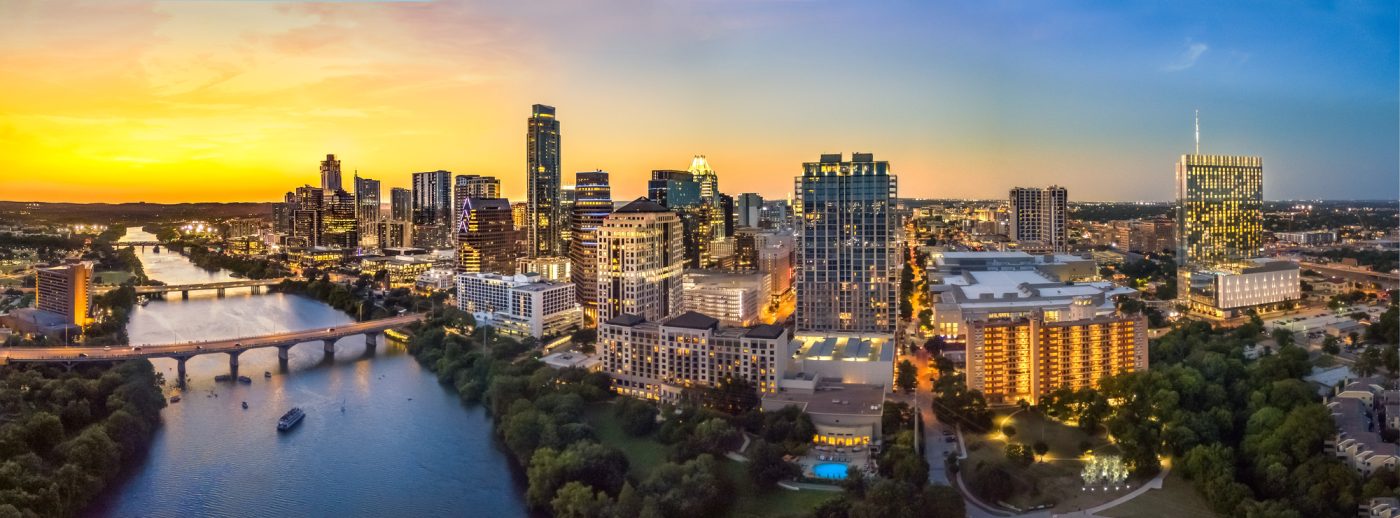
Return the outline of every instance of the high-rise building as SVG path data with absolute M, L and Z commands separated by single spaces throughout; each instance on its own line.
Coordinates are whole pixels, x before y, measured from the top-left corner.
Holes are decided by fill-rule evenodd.
M 413 173 L 412 206 L 415 246 L 422 248 L 446 248 L 451 241 L 446 237 L 454 227 L 451 220 L 453 214 L 451 173 L 443 170 Z
M 761 213 L 763 204 L 763 200 L 762 196 L 756 193 L 744 193 L 739 195 L 736 208 L 737 216 L 737 226 L 746 227 L 758 228 L 760 224 Z
M 713 234 L 712 222 L 718 210 L 701 196 L 701 184 L 691 172 L 674 170 L 653 170 L 651 179 L 648 183 L 648 198 L 653 201 L 676 213 L 682 222 L 685 259 L 687 267 L 699 268 L 708 267 L 709 249 Z
M 733 197 L 729 195 L 721 193 L 717 198 L 718 215 L 719 221 L 716 225 L 716 235 L 714 239 L 719 239 L 733 237 L 737 223 L 737 215 L 735 209 L 735 201 Z
M 678 312 L 682 306 L 683 228 L 679 217 L 656 202 L 643 198 L 639 198 L 607 216 L 597 230 L 598 318 L 600 322 L 622 314 L 629 314 L 651 319 L 661 319 Z
M 453 218 L 454 224 L 460 224 L 463 212 L 463 205 L 468 198 L 500 198 L 500 183 L 498 179 L 493 177 L 470 174 L 459 174 L 454 177 L 453 198 Z
M 537 104 L 532 106 L 532 114 L 527 123 L 527 199 L 530 224 L 526 226 L 527 230 L 530 257 L 563 255 L 564 250 L 560 235 L 562 220 L 560 208 L 561 173 L 560 162 L 560 127 L 554 107 Z
M 491 325 L 503 334 L 541 338 L 563 335 L 582 327 L 582 313 L 575 299 L 574 287 L 571 283 L 546 281 L 538 275 L 521 274 L 508 276 L 486 273 L 462 273 L 457 275 L 457 302 L 460 310 L 474 314 L 478 325 Z
M 359 244 L 359 225 L 356 218 L 357 202 L 355 196 L 342 190 L 336 190 L 327 193 L 325 199 L 325 208 L 322 218 L 322 237 L 320 241 L 320 245 L 349 249 L 356 248 Z
M 397 221 L 412 221 L 412 211 L 413 195 L 410 189 L 396 187 L 390 190 L 391 197 L 390 218 Z
M 591 317 L 596 317 L 597 307 L 597 230 L 613 209 L 608 172 L 599 170 L 590 172 L 577 172 L 575 186 L 575 200 L 571 217 L 571 237 L 569 253 L 572 281 L 577 286 L 576 293 L 585 313 Z
M 1182 156 L 1176 167 L 1176 181 L 1178 201 L 1176 229 L 1178 241 L 1176 258 L 1179 264 L 1211 264 L 1255 257 L 1259 254 L 1262 242 L 1262 157 L 1188 154 Z
M 38 310 L 50 312 L 62 316 L 64 323 L 82 327 L 91 322 L 93 287 L 93 273 L 90 263 L 77 263 L 58 267 L 36 269 L 36 280 L 35 303 Z
M 720 193 L 719 190 L 717 176 L 704 155 L 696 155 L 693 159 L 688 171 L 699 185 L 699 194 L 701 198 L 714 203 Z
M 403 248 L 412 246 L 412 224 L 406 220 L 388 220 L 378 222 L 376 225 L 377 241 L 382 249 L 394 248 Z
M 341 169 L 341 161 L 336 158 L 334 154 L 327 154 L 325 159 L 320 164 L 321 189 L 328 192 L 332 192 L 338 190 L 342 190 Z
M 804 163 L 804 174 L 796 179 L 796 193 L 801 212 L 799 227 L 796 323 L 796 331 L 838 331 L 894 334 L 898 313 L 898 279 L 899 265 L 895 218 L 891 217 L 892 203 L 897 196 L 897 178 L 889 173 L 889 162 L 874 160 L 871 153 L 854 153 L 848 162 L 839 154 L 822 154 L 819 162 Z
M 488 272 L 502 274 L 514 274 L 515 262 L 514 244 L 515 234 L 509 200 L 501 198 L 481 198 L 469 197 L 462 203 L 462 216 L 457 229 L 457 252 L 456 269 L 459 273 Z
M 326 190 L 308 185 L 296 189 L 294 196 L 294 206 L 292 218 L 292 231 L 289 237 L 289 244 L 307 247 L 321 246 L 323 242 L 323 219 L 325 211 Z
M 379 247 L 377 225 L 381 219 L 381 183 L 377 180 L 359 177 L 355 175 L 355 181 L 356 217 L 359 228 L 360 246 L 365 248 L 372 249 Z
M 1035 311 L 1032 315 L 1016 318 L 997 318 L 970 322 L 967 332 L 967 387 L 983 392 L 989 404 L 1002 405 L 1014 404 L 1019 401 L 1038 402 L 1042 396 L 1061 388 L 1097 388 L 1100 381 L 1110 376 L 1148 370 L 1147 323 L 1142 315 L 1113 315 L 1081 319 L 1057 320 Z
M 572 238 L 572 219 L 573 211 L 576 201 L 576 185 L 562 185 L 560 193 L 560 237 L 562 245 L 561 255 L 565 256 L 569 253 L 570 245 Z
M 1015 187 L 1010 192 L 1010 239 L 1028 247 L 1056 251 L 1064 251 L 1067 247 L 1066 221 L 1067 207 L 1067 190 L 1063 187 L 1051 186 L 1047 188 L 1037 188 Z

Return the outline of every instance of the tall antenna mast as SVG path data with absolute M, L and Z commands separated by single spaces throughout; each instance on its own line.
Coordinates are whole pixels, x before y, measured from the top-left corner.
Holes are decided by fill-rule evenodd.
M 1199 146 L 1200 142 L 1199 119 L 1199 111 L 1198 108 L 1195 112 L 1195 154 L 1200 155 L 1200 150 Z

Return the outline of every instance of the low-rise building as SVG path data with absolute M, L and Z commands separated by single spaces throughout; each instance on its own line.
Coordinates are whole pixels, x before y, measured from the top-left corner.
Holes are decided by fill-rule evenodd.
M 361 268 L 363 274 L 374 276 L 382 270 L 386 272 L 388 288 L 410 288 L 415 287 L 419 276 L 434 268 L 434 262 L 425 255 L 394 255 L 392 256 L 369 256 L 361 259 Z
M 932 273 L 935 281 L 951 277 L 957 277 L 969 272 L 1010 271 L 1034 271 L 1042 273 L 1046 278 L 1061 282 L 1098 280 L 1099 276 L 1096 262 L 1093 257 L 1067 254 L 1032 254 L 1020 251 L 982 252 L 934 251 L 928 259 L 933 267 Z
M 1293 303 L 1301 298 L 1301 282 L 1299 265 L 1294 261 L 1259 258 L 1237 262 L 1217 264 L 1209 267 L 1184 267 L 1178 270 L 1179 294 L 1191 312 L 1208 317 L 1221 318 L 1231 318 L 1245 314 L 1250 309 L 1266 310 Z
M 775 393 L 783 376 L 784 355 L 789 341 L 788 333 L 782 326 L 762 325 L 746 328 L 721 326 L 719 320 L 699 313 L 689 311 L 661 322 L 648 321 L 638 316 L 623 313 L 599 324 L 597 349 L 604 369 L 613 379 L 613 388 L 619 394 L 645 399 L 673 402 L 679 400 L 686 389 L 718 386 L 725 379 L 735 378 L 750 381 L 761 395 Z
M 1400 445 L 1382 441 L 1380 434 L 1384 421 L 1377 418 L 1378 411 L 1384 407 L 1384 403 L 1378 395 L 1386 390 L 1377 380 L 1360 380 L 1349 383 L 1337 391 L 1326 403 L 1331 412 L 1337 431 L 1336 436 L 1329 442 L 1336 456 L 1363 477 L 1367 476 L 1382 468 L 1395 469 L 1400 463 Z
M 432 269 L 419 275 L 415 282 L 415 290 L 421 293 L 427 294 L 437 291 L 447 291 L 455 286 L 455 272 L 449 270 L 437 269 Z
M 685 270 L 682 286 L 683 308 L 720 319 L 722 325 L 738 327 L 758 324 L 762 308 L 769 303 L 771 283 L 768 274 L 756 272 L 737 273 L 714 270 Z
M 547 281 L 537 274 L 518 274 L 509 276 L 487 273 L 462 273 L 457 276 L 457 302 L 459 309 L 473 314 L 478 325 L 491 325 L 504 334 L 525 337 L 542 338 L 564 334 L 580 328 L 583 322 L 582 309 L 577 303 L 573 283 Z
M 601 369 L 602 362 L 597 357 L 574 351 L 564 351 L 550 354 L 541 358 L 540 361 L 549 367 L 558 370 L 568 368 L 578 368 L 596 372 Z
M 1289 243 L 1301 245 L 1319 245 L 1332 243 L 1336 241 L 1336 233 L 1332 231 L 1319 230 L 1317 231 L 1283 232 L 1278 232 L 1274 234 L 1276 238 L 1279 242 Z
M 544 280 L 560 282 L 572 282 L 572 268 L 570 259 L 566 257 L 550 257 L 543 256 L 530 258 L 526 257 L 516 259 L 516 272 L 526 274 L 532 273 L 539 274 Z

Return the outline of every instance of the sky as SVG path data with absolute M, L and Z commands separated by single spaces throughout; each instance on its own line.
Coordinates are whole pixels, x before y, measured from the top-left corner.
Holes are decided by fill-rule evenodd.
M 1201 153 L 1263 156 L 1266 199 L 1400 199 L 1400 25 L 1393 1 L 1276 2 L 974 1 L 970 2 L 749 0 L 330 1 L 258 1 L 0 0 L 0 199 L 90 202 L 272 201 L 302 184 L 318 184 L 318 162 L 329 152 L 340 156 L 346 178 L 354 174 L 406 187 L 413 171 L 443 170 L 500 177 L 506 197 L 524 200 L 526 119 L 534 102 L 558 107 L 565 183 L 578 171 L 609 170 L 615 200 L 641 196 L 651 169 L 685 169 L 695 154 L 707 155 L 724 191 L 787 198 L 803 163 L 826 153 L 872 152 L 899 176 L 900 196 L 926 198 L 1000 198 L 1015 186 L 1065 185 L 1073 201 L 1172 200 L 1174 162 L 1194 149 L 1193 112 L 1200 110 Z

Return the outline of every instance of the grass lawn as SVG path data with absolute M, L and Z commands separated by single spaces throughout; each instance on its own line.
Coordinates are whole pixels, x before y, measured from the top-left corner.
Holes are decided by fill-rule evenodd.
M 95 282 L 102 284 L 117 285 L 132 277 L 132 273 L 124 271 L 104 271 L 100 272 L 97 272 Z
M 1313 360 L 1313 365 L 1319 368 L 1329 368 L 1338 364 L 1336 357 L 1330 354 L 1323 353 Z
M 1216 516 L 1207 503 L 1194 489 L 1189 481 L 1182 478 L 1177 472 L 1173 471 L 1166 477 L 1161 490 L 1150 490 L 1138 497 L 1119 506 L 1103 511 L 1099 515 L 1112 518 L 1132 518 L 1162 516 L 1212 517 Z
M 836 492 L 810 491 L 792 491 L 781 489 L 760 492 L 749 480 L 745 464 L 720 457 L 722 468 L 735 487 L 734 503 L 730 513 L 735 516 L 755 516 L 774 517 L 790 515 L 801 515 L 828 500 L 840 495 Z M 649 437 L 632 437 L 622 430 L 614 414 L 614 406 L 609 404 L 600 404 L 589 407 L 584 416 L 602 443 L 622 450 L 629 462 L 629 475 L 636 481 L 644 480 L 654 467 L 668 461 L 671 447 Z
M 963 473 L 967 481 L 975 480 L 975 472 L 1000 466 L 1009 474 L 1016 488 L 1008 504 L 1024 509 L 1046 504 L 1054 504 L 1057 511 L 1068 511 L 1090 507 L 1127 493 L 1128 490 L 1108 492 L 1085 492 L 1080 474 L 1084 465 L 1081 459 L 1080 444 L 1085 441 L 1096 454 L 1110 454 L 1117 451 L 1102 434 L 1092 436 L 1077 428 L 1048 419 L 1036 412 L 1004 412 L 995 416 L 996 429 L 986 436 L 969 438 L 969 457 L 963 463 Z M 1019 443 L 1029 446 L 1043 440 L 1049 448 L 1049 454 L 1025 468 L 1006 459 L 1005 448 L 1008 443 Z M 1007 425 L 1016 430 L 1010 438 L 1002 434 L 1002 428 Z

